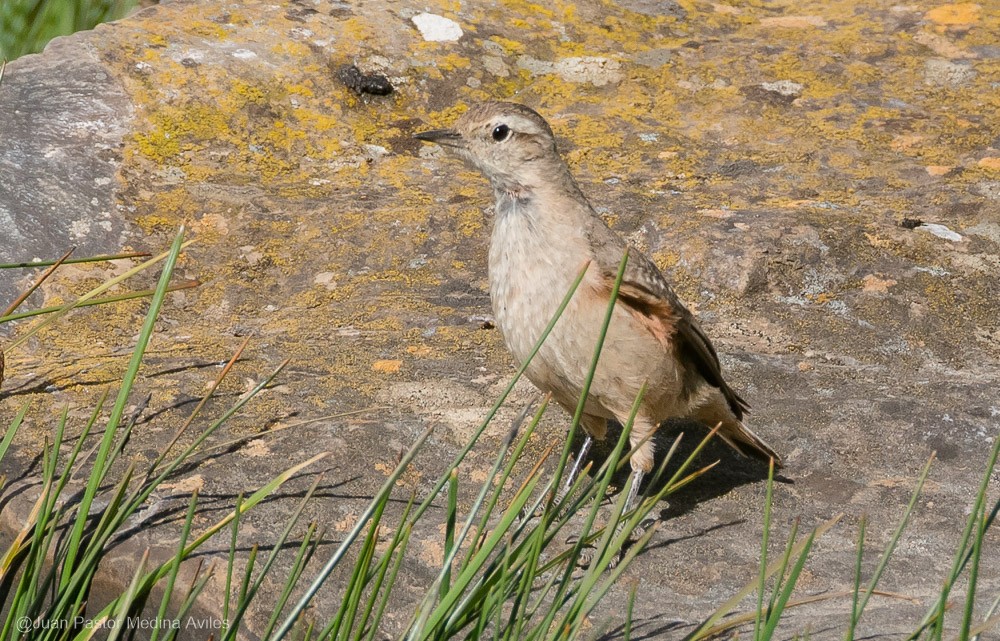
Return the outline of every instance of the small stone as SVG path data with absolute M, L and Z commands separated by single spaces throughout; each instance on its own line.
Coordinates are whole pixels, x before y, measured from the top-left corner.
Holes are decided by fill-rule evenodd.
M 963 237 L 959 234 L 953 231 L 944 225 L 924 223 L 916 227 L 915 230 L 920 231 L 925 231 L 941 238 L 955 242 L 963 241 Z
M 436 14 L 426 13 L 421 13 L 412 17 L 411 20 L 420 32 L 425 41 L 443 42 L 450 41 L 458 41 L 463 35 L 463 31 L 458 23 L 450 19 Z
M 804 88 L 802 84 L 794 82 L 790 80 L 780 80 L 775 82 L 767 82 L 761 83 L 761 87 L 766 90 L 777 93 L 783 96 L 799 96 Z
M 827 23 L 821 16 L 781 16 L 777 17 L 765 18 L 760 21 L 761 26 L 800 29 L 814 27 L 824 27 Z
M 947 85 L 956 86 L 965 84 L 972 80 L 977 74 L 970 64 L 965 62 L 955 62 L 946 59 L 936 58 L 926 61 L 924 74 L 925 84 L 932 85 Z

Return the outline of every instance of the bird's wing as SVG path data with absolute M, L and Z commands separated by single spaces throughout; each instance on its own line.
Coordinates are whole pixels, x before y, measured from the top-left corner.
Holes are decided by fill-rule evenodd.
M 722 391 L 736 417 L 740 419 L 751 407 L 724 381 L 718 356 L 712 344 L 693 315 L 682 303 L 654 263 L 639 251 L 630 251 L 618 296 L 619 302 L 645 316 L 659 320 L 663 326 L 674 329 L 671 338 L 686 362 L 691 364 L 704 380 Z M 593 260 L 605 278 L 614 283 L 624 253 L 627 247 L 624 241 L 604 224 L 602 220 L 595 216 L 589 234 L 594 253 Z

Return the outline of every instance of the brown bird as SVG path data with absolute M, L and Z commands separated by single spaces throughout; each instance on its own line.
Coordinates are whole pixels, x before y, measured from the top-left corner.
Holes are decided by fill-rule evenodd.
M 484 173 L 495 194 L 495 215 L 489 251 L 489 286 L 496 323 L 516 361 L 525 362 L 585 263 L 590 265 L 569 304 L 525 372 L 529 379 L 571 413 L 576 411 L 627 243 L 604 223 L 582 193 L 556 147 L 552 129 L 537 112 L 521 104 L 489 101 L 471 107 L 450 129 L 422 132 L 416 138 L 441 145 Z M 630 459 L 634 477 L 625 509 L 632 509 L 642 476 L 653 468 L 654 446 L 649 437 L 666 418 L 692 418 L 712 428 L 721 423 L 720 436 L 736 450 L 781 463 L 775 451 L 741 422 L 749 406 L 724 380 L 716 351 L 693 315 L 680 301 L 653 261 L 633 249 L 629 256 L 606 337 L 581 420 L 587 437 L 564 487 L 570 486 L 593 439 L 605 439 L 608 418 L 624 424 L 643 385 L 647 388 L 630 434 L 632 446 L 640 445 Z

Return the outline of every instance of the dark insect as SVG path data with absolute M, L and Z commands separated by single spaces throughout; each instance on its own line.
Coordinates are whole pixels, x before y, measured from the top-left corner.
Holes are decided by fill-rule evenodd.
M 391 94 L 394 89 L 387 77 L 381 74 L 365 74 L 353 64 L 341 66 L 338 72 L 338 77 L 347 87 L 359 95 L 364 94 L 377 95 L 382 96 Z

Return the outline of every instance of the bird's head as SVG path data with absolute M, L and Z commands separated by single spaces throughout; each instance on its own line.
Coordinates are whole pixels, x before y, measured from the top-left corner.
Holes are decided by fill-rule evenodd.
M 521 104 L 506 102 L 485 102 L 474 105 L 456 121 L 452 128 L 414 134 L 417 139 L 436 143 L 459 156 L 478 169 L 488 178 L 495 189 L 517 194 L 531 191 L 551 178 L 554 171 L 563 172 L 565 166 L 556 148 L 553 133 L 547 122 L 535 111 Z

